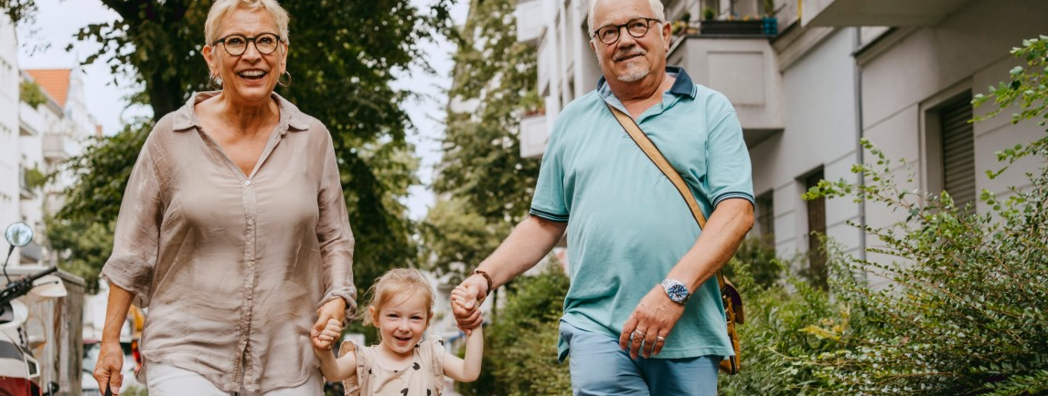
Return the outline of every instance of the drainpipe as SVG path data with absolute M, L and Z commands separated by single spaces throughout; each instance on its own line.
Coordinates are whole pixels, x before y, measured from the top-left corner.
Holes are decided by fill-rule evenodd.
M 855 58 L 854 69 L 854 85 L 856 113 L 856 156 L 859 164 L 864 164 L 864 150 L 861 141 L 864 136 L 863 124 L 862 79 L 862 67 Z M 867 259 L 866 242 L 866 203 L 864 198 L 859 201 L 859 216 L 858 223 L 860 227 L 859 252 L 859 258 L 864 261 Z M 857 54 L 861 47 L 861 27 L 854 27 L 854 47 L 853 54 Z M 860 188 L 865 187 L 864 172 L 859 172 L 857 181 Z

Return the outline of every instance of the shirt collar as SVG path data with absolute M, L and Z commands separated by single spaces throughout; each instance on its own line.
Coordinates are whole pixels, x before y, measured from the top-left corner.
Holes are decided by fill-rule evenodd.
M 666 66 L 666 74 L 673 75 L 676 79 L 668 93 L 679 96 L 687 96 L 693 99 L 697 96 L 697 90 L 691 78 L 683 68 L 678 66 Z M 597 91 L 602 97 L 606 97 L 612 94 L 604 76 L 601 76 L 597 84 Z
M 185 131 L 199 126 L 199 122 L 195 113 L 195 104 L 199 103 L 217 95 L 222 91 L 207 91 L 205 92 L 194 92 L 184 106 L 174 112 L 173 131 Z M 277 101 L 280 113 L 281 136 L 288 131 L 303 131 L 307 130 L 309 126 L 308 117 L 303 113 L 293 104 L 274 92 L 270 95 Z

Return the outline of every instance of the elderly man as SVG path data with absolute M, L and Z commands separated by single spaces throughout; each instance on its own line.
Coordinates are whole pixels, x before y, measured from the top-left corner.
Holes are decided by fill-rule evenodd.
M 751 166 L 736 113 L 724 95 L 694 83 L 683 69 L 664 65 L 671 37 L 660 0 L 595 0 L 589 9 L 590 47 L 595 51 L 603 74 L 595 90 L 569 104 L 558 118 L 544 157 L 529 217 L 518 225 L 501 246 L 462 283 L 476 299 L 453 307 L 460 327 L 469 330 L 482 322 L 476 307 L 488 293 L 538 263 L 567 231 L 571 284 L 565 301 L 558 347 L 561 359 L 569 355 L 573 389 L 575 395 L 716 395 L 717 364 L 732 353 L 715 274 L 730 258 L 753 223 Z M 709 221 L 700 231 L 679 192 L 626 133 L 609 108 L 609 104 L 631 116 L 686 181 Z

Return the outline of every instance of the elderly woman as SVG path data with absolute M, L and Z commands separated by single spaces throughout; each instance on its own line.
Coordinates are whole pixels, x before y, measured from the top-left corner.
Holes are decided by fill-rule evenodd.
M 149 135 L 128 182 L 117 223 L 113 253 L 101 272 L 111 285 L 100 355 L 93 375 L 104 390 L 107 384 L 119 392 L 124 358 L 117 338 L 131 303 L 149 308 L 140 346 L 150 395 L 322 395 L 322 378 L 310 343 L 311 329 L 322 329 L 329 319 L 344 321 L 356 308 L 352 273 L 353 241 L 331 138 L 325 126 L 272 91 L 286 71 L 289 15 L 273 0 L 216 0 L 206 20 L 206 44 L 202 52 L 210 70 L 212 83 L 221 85 L 221 91 L 194 94 L 182 108 L 161 118 Z

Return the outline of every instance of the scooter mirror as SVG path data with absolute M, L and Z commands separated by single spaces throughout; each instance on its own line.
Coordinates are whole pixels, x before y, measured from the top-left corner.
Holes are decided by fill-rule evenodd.
M 8 226 L 5 232 L 5 238 L 11 246 L 23 247 L 29 244 L 33 237 L 33 231 L 30 226 L 23 222 L 15 222 Z
M 44 298 L 58 298 L 67 296 L 67 291 L 62 281 L 58 276 L 48 275 L 37 279 L 33 284 L 33 288 L 28 292 L 30 294 Z

